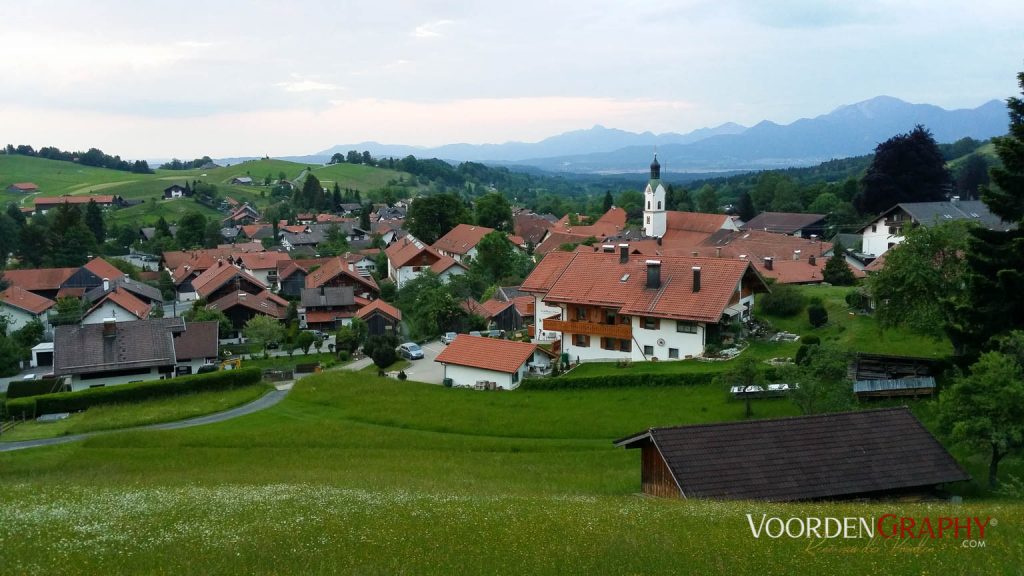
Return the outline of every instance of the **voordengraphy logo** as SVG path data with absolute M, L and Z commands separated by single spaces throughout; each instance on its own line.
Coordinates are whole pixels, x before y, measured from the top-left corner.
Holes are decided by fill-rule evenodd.
M 772 539 L 784 538 L 833 539 L 869 539 L 879 537 L 887 540 L 952 539 L 981 544 L 975 547 L 983 547 L 987 529 L 996 525 L 997 521 L 990 517 L 959 517 L 951 516 L 929 517 L 914 517 L 886 514 L 879 517 L 770 517 L 763 513 L 758 520 L 752 513 L 746 516 L 753 537 L 759 539 L 763 536 Z

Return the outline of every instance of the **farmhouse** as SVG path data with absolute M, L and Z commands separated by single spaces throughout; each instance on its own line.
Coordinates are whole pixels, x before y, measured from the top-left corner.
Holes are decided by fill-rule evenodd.
M 443 255 L 450 257 L 458 262 L 462 262 L 467 258 L 473 258 L 477 255 L 476 247 L 482 238 L 495 229 L 482 226 L 477 226 L 466 224 L 459 224 L 435 242 L 432 247 Z
M 192 191 L 190 187 L 177 184 L 174 184 L 164 189 L 163 194 L 163 199 L 171 199 L 192 196 Z
M 24 182 L 20 183 L 14 183 L 9 186 L 6 190 L 13 193 L 33 193 L 39 191 L 39 187 L 35 183 L 29 182 Z
M 530 369 L 531 364 L 548 365 L 549 357 L 534 344 L 460 334 L 434 360 L 443 365 L 444 373 L 443 378 L 450 379 L 455 386 L 475 386 L 479 383 L 493 383 L 493 387 L 509 390 L 517 388 Z
M 397 240 L 385 250 L 388 260 L 388 276 L 395 284 L 397 288 L 428 270 L 433 272 L 446 281 L 451 275 L 464 273 L 466 268 L 452 258 L 442 254 L 434 248 L 426 245 L 412 235 L 408 235 Z
M 50 210 L 62 204 L 70 204 L 84 206 L 91 200 L 95 201 L 100 208 L 105 209 L 121 205 L 123 201 L 120 196 L 110 195 L 66 195 L 57 197 L 38 197 L 33 199 L 34 209 L 35 213 L 45 214 Z
M 351 287 L 355 296 L 368 300 L 378 298 L 380 291 L 378 285 L 368 271 L 364 269 L 359 269 L 340 256 L 327 259 L 315 270 L 306 276 L 305 287 L 311 289 L 325 287 Z
M 54 375 L 65 379 L 73 391 L 98 386 L 111 385 L 169 377 L 173 374 L 177 362 L 174 346 L 174 335 L 186 331 L 186 325 L 181 318 L 163 318 L 119 323 L 111 319 L 103 323 L 59 326 L 55 329 L 54 354 Z
M 1005 231 L 1015 228 L 1014 224 L 1005 222 L 990 211 L 983 201 L 962 201 L 957 197 L 953 197 L 949 202 L 934 202 L 900 203 L 879 215 L 875 220 L 858 231 L 862 238 L 862 252 L 867 255 L 877 257 L 882 255 L 890 248 L 903 242 L 906 228 L 919 225 L 929 226 L 944 222 L 959 220 L 974 222 L 989 230 Z
M 112 279 L 112 280 L 105 277 L 102 285 L 96 287 L 89 290 L 85 293 L 85 298 L 91 302 L 98 302 L 107 293 L 111 291 L 121 289 L 129 293 L 134 297 L 146 304 L 152 305 L 159 302 L 162 303 L 163 299 L 160 290 L 146 283 L 133 280 L 126 275 Z
M 227 217 L 221 221 L 225 226 L 232 225 L 245 225 L 252 224 L 260 219 L 260 213 L 247 203 L 246 203 L 236 209 Z
M 244 177 L 234 177 L 230 182 L 231 184 L 238 185 L 252 185 L 254 180 L 250 177 L 246 176 Z
M 650 429 L 613 442 L 617 446 L 641 451 L 641 487 L 644 494 L 673 498 L 739 499 L 781 501 L 858 498 L 931 493 L 940 485 L 970 479 L 968 475 L 906 407 L 797 417 Z
M 149 317 L 152 306 L 139 299 L 123 288 L 119 287 L 104 293 L 83 316 L 81 322 L 83 324 L 97 324 L 106 322 L 112 319 L 116 322 L 143 320 Z
M 768 287 L 749 261 L 720 258 L 664 257 L 654 259 L 630 255 L 627 246 L 620 246 L 619 255 L 600 252 L 553 253 L 547 256 L 523 283 L 522 290 L 534 294 L 538 339 L 555 340 L 555 349 L 578 361 L 645 360 L 673 360 L 703 355 L 706 345 L 719 337 L 722 324 L 750 317 L 755 292 L 768 292 Z
M 262 251 L 260 252 L 244 252 L 234 254 L 232 261 L 261 282 L 267 286 L 274 286 L 277 282 L 277 277 L 278 263 L 282 261 L 290 261 L 291 257 L 287 253 Z
M 395 307 L 382 300 L 378 299 L 373 301 L 359 309 L 355 316 L 366 322 L 368 335 L 372 335 L 399 334 L 402 317 L 401 311 Z
M 266 316 L 279 320 L 285 319 L 287 312 L 288 302 L 264 289 L 261 293 L 253 294 L 243 291 L 230 292 L 209 303 L 208 308 L 222 311 L 230 321 L 235 331 L 240 331 L 250 319 L 258 315 Z

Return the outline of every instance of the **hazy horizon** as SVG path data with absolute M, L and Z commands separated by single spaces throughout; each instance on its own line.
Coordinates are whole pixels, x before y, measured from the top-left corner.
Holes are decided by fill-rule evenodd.
M 857 4 L 800 1 L 766 5 L 744 2 L 540 3 L 390 2 L 370 7 L 352 3 L 304 2 L 285 7 L 264 4 L 180 2 L 170 11 L 162 6 L 103 0 L 85 5 L 64 0 L 42 6 L 20 3 L 6 6 L 0 32 L 6 41 L 0 72 L 6 88 L 0 96 L 0 119 L 4 143 L 79 149 L 95 146 L 127 158 L 280 156 L 312 154 L 335 145 L 371 141 L 428 147 L 456 143 L 534 142 L 565 132 L 599 125 L 635 132 L 685 132 L 733 121 L 747 126 L 766 120 L 783 125 L 881 95 L 953 109 L 972 108 L 1019 93 L 1015 76 L 1024 66 L 1024 10 L 1010 1 L 975 4 L 876 1 Z

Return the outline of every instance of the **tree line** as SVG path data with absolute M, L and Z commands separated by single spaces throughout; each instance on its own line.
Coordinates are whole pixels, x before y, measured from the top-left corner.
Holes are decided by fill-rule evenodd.
M 5 149 L 5 153 L 9 155 L 19 155 L 37 157 L 55 160 L 73 162 L 83 165 L 137 173 L 153 173 L 145 160 L 130 161 L 122 160 L 118 155 L 112 156 L 107 154 L 96 148 L 91 148 L 84 152 L 78 151 L 74 152 L 61 150 L 55 147 L 44 147 L 36 151 L 31 145 L 20 145 L 16 146 L 8 144 Z

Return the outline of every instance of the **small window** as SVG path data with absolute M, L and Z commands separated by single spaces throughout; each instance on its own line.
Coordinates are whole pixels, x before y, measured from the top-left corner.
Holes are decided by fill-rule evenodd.
M 871 232 L 877 232 L 877 225 L 872 225 L 871 228 Z
M 519 378 L 519 374 L 518 370 L 512 373 L 512 382 L 518 382 Z
M 616 350 L 616 340 L 612 338 L 601 338 L 601 348 L 605 350 Z
M 643 320 L 643 328 L 649 330 L 655 330 L 659 329 L 660 325 L 659 319 L 655 318 L 645 317 Z
M 647 202 L 647 209 L 650 210 L 651 208 L 651 203 L 649 199 Z
M 651 223 L 651 219 L 650 216 L 647 216 L 646 219 L 646 223 L 649 224 Z
M 679 357 L 679 350 L 676 348 L 669 348 L 668 355 L 669 359 L 678 359 Z
M 657 209 L 660 210 L 662 209 L 662 203 L 663 202 L 659 201 L 657 203 Z
M 614 310 L 605 310 L 605 324 L 616 324 L 616 314 Z
M 628 316 L 623 316 L 621 314 L 618 318 L 620 324 L 624 324 L 627 325 L 631 323 L 631 318 Z
M 577 334 L 574 337 L 574 344 L 579 347 L 589 347 L 589 335 Z
M 653 346 L 649 345 L 645 345 L 643 348 L 645 357 L 646 356 L 653 356 L 654 352 L 654 350 Z
M 691 322 L 677 321 L 677 332 L 681 333 L 694 334 L 698 333 L 698 327 L 696 323 Z
M 576 316 L 578 321 L 587 321 L 587 312 L 586 308 L 582 307 L 577 307 L 576 310 L 577 314 Z
M 631 340 L 625 339 L 619 339 L 619 350 L 623 352 L 631 352 Z

